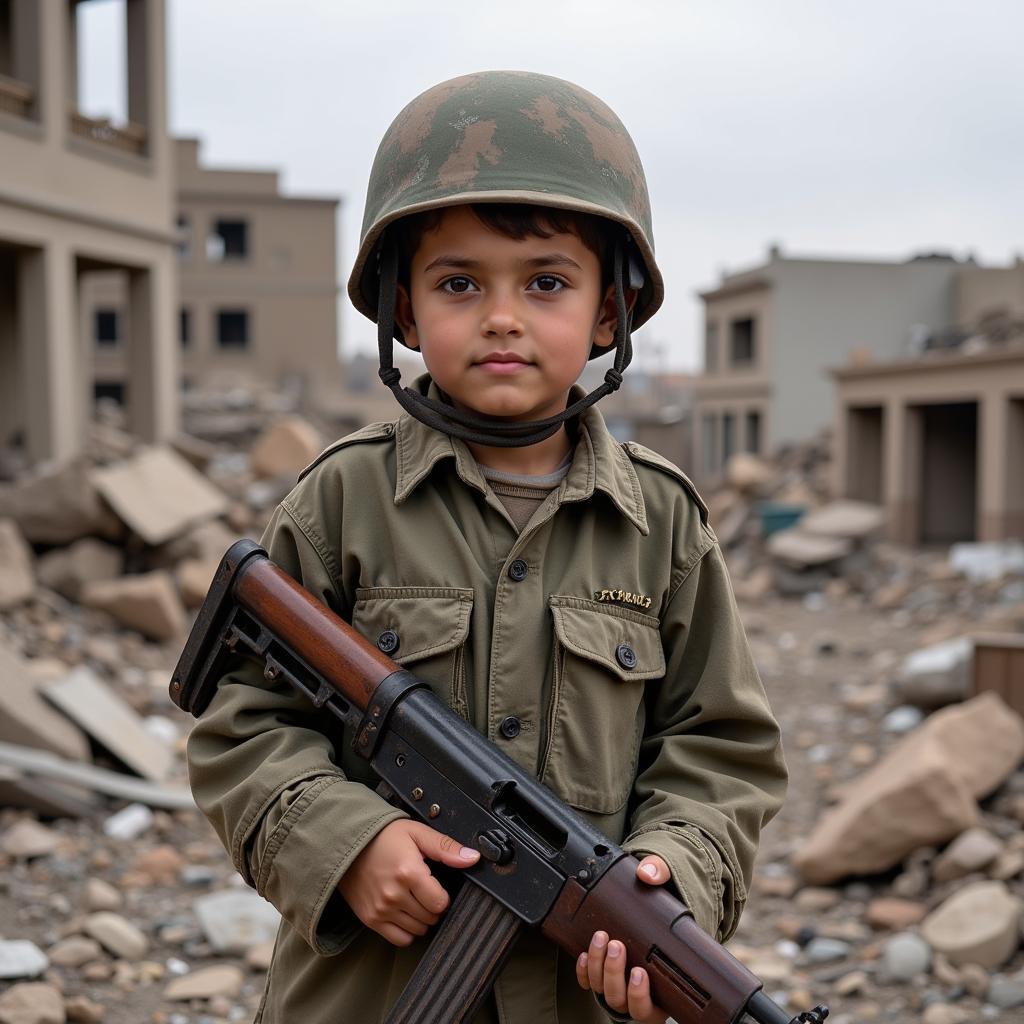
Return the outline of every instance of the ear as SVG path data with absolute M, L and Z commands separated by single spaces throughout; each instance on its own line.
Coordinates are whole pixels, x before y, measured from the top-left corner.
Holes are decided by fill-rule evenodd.
M 599 347 L 609 347 L 614 341 L 618 320 L 615 298 L 615 289 L 614 284 L 610 284 L 606 290 L 598 311 L 598 318 L 594 332 L 593 343 Z M 626 288 L 625 295 L 627 309 L 631 311 L 634 307 L 638 296 L 637 289 Z
M 395 320 L 401 330 L 407 347 L 411 349 L 420 349 L 411 300 L 407 287 L 403 284 L 399 283 L 396 288 Z

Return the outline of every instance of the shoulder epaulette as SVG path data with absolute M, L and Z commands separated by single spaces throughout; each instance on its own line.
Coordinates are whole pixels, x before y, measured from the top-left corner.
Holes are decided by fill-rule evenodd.
M 350 434 L 333 442 L 299 473 L 299 482 L 318 465 L 334 453 L 351 445 L 390 438 L 394 435 L 395 427 L 394 422 L 378 422 L 369 424 Z
M 622 445 L 630 457 L 639 462 L 649 465 L 662 471 L 679 481 L 698 507 L 703 525 L 708 525 L 709 513 L 708 507 L 695 486 L 688 476 L 673 463 L 658 453 L 636 442 L 630 441 Z

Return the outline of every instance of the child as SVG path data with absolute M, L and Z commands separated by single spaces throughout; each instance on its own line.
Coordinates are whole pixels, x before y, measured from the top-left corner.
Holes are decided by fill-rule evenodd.
M 487 72 L 442 83 L 413 101 L 389 127 L 371 173 L 362 242 L 348 290 L 357 308 L 380 324 L 382 377 L 408 413 L 395 422 L 374 424 L 334 444 L 312 464 L 277 510 L 262 540 L 272 559 L 385 652 L 430 683 L 438 696 L 638 859 L 638 878 L 672 887 L 707 932 L 723 941 L 735 930 L 746 896 L 760 830 L 779 808 L 786 782 L 778 731 L 753 665 L 705 506 L 679 469 L 639 444 L 615 442 L 592 403 L 617 387 L 630 356 L 630 326 L 648 320 L 662 300 L 643 169 L 624 126 L 600 100 L 570 83 L 531 73 Z M 316 1024 L 381 1021 L 409 977 L 449 899 L 430 862 L 465 869 L 480 855 L 408 816 L 374 793 L 375 780 L 337 724 L 251 666 L 238 665 L 193 731 L 188 751 L 193 791 L 244 878 L 280 910 L 283 918 L 258 1022 Z M 476 1021 L 491 1024 L 664 1021 L 639 967 L 626 976 L 622 943 L 600 931 L 576 962 L 532 931 L 521 938 Z M 405 390 L 391 364 L 392 337 L 421 352 L 429 373 Z M 585 397 L 576 382 L 588 359 L 614 349 L 614 364 L 599 389 Z

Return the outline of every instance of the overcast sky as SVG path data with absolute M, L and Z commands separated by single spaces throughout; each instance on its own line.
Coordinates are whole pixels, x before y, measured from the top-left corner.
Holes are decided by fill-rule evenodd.
M 357 246 L 367 174 L 382 132 L 405 103 L 435 82 L 484 68 L 519 68 L 567 78 L 598 94 L 615 109 L 630 130 L 646 167 L 653 203 L 657 255 L 667 282 L 667 302 L 638 336 L 638 357 L 688 369 L 700 366 L 700 305 L 694 291 L 714 284 L 722 272 L 758 264 L 774 242 L 787 254 L 903 259 L 919 251 L 946 250 L 1003 265 L 1024 249 L 1024 5 L 1017 0 L 629 0 L 517 0 L 513 3 L 430 0 L 168 0 L 170 121 L 173 132 L 202 137 L 204 161 L 211 165 L 279 168 L 287 193 L 342 196 L 339 277 L 345 281 Z M 116 106 L 107 31 L 90 31 L 82 92 L 92 109 Z M 343 303 L 342 348 L 373 348 L 373 327 Z M 117 0 L 97 0 L 89 17 L 99 30 Z

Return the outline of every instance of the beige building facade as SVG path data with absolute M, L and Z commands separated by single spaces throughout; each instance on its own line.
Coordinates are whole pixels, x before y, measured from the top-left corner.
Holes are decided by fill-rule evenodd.
M 941 544 L 969 540 L 990 541 L 1024 537 L 1024 261 L 1011 267 L 966 269 L 955 281 L 955 319 L 960 325 L 977 326 L 985 333 L 967 337 L 959 346 L 931 351 L 914 359 L 836 369 L 835 460 L 836 489 L 839 494 L 884 505 L 891 539 L 910 544 Z
M 906 262 L 862 261 L 789 258 L 773 247 L 766 262 L 751 270 L 725 276 L 717 287 L 699 294 L 704 303 L 705 343 L 704 373 L 696 379 L 694 406 L 694 473 L 704 485 L 713 485 L 731 454 L 744 451 L 767 455 L 783 445 L 808 441 L 833 422 L 833 385 L 828 371 L 858 353 L 864 358 L 891 360 L 906 351 L 916 332 L 934 333 L 953 322 L 953 281 L 965 265 L 945 256 L 917 257 Z
M 174 142 L 176 222 L 179 288 L 175 315 L 181 387 L 220 391 L 262 385 L 295 389 L 303 403 L 314 407 L 328 404 L 341 390 L 343 377 L 338 358 L 336 244 L 337 198 L 284 197 L 275 171 L 212 169 L 201 164 L 198 139 L 179 139 Z M 92 340 L 96 395 L 124 399 L 127 371 L 126 351 L 133 337 L 123 274 L 95 281 L 84 308 L 82 328 Z
M 131 429 L 151 441 L 174 435 L 178 424 L 175 253 L 172 153 L 166 127 L 165 6 L 163 0 L 125 0 L 128 119 L 120 125 L 87 117 L 79 110 L 77 83 L 78 44 L 76 22 L 79 3 L 66 0 L 6 0 L 0 4 L 0 416 L 0 444 L 21 448 L 30 461 L 68 458 L 78 451 L 85 437 L 92 396 L 91 347 L 80 328 L 83 290 L 94 275 L 117 270 L 126 280 L 126 305 L 133 325 L 130 350 L 125 352 L 125 375 L 129 384 L 128 413 Z

